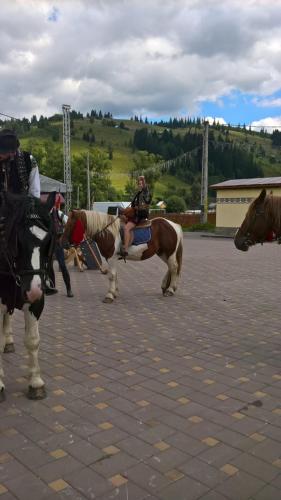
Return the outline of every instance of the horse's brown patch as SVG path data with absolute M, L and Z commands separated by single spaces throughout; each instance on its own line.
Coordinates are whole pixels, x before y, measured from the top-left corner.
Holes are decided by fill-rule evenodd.
M 100 252 L 105 259 L 108 259 L 112 257 L 114 253 L 115 249 L 115 241 L 113 236 L 112 233 L 107 230 L 104 231 L 96 235 L 95 240 L 99 248 Z
M 152 234 L 151 240 L 148 244 L 148 248 L 143 254 L 141 260 L 145 260 L 151 257 L 156 253 L 158 255 L 162 255 L 164 251 L 160 249 L 165 248 L 165 257 L 168 258 L 172 255 L 176 248 L 177 240 L 177 235 L 175 230 L 167 220 L 161 218 L 157 218 L 152 220 L 151 228 L 152 228 L 151 234 Z

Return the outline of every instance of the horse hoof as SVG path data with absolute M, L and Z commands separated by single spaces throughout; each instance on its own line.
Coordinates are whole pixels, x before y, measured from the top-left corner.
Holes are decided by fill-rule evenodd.
M 107 297 L 106 296 L 103 300 L 103 303 L 112 303 L 113 302 L 113 298 Z
M 6 399 L 6 395 L 5 390 L 3 387 L 0 392 L 0 403 L 4 402 Z
M 15 352 L 15 348 L 13 343 L 9 343 L 5 345 L 4 349 L 4 353 L 13 353 Z
M 29 386 L 27 395 L 28 399 L 33 400 L 40 400 L 46 398 L 47 394 L 44 386 L 36 388 Z
M 165 297 L 172 296 L 175 294 L 170 290 L 165 290 L 167 291 L 163 292 L 163 294 Z

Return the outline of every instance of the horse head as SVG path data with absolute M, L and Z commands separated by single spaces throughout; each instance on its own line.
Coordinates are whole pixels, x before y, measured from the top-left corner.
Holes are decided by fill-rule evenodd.
M 72 243 L 79 244 L 83 240 L 85 231 L 85 221 L 83 224 L 80 219 L 81 217 L 81 210 L 72 210 L 68 215 L 68 219 L 66 224 L 64 228 L 64 231 L 61 237 L 61 242 L 64 247 Z
M 234 240 L 236 248 L 242 251 L 247 251 L 249 248 L 257 243 L 263 243 L 267 238 L 268 234 L 273 228 L 273 220 L 270 212 L 269 197 L 266 196 L 266 190 L 263 189 L 258 197 L 251 203 L 241 226 L 237 231 Z
M 0 207 L 0 215 L 2 222 L 2 226 L 0 248 L 0 259 L 1 273 L 13 278 L 16 284 L 21 289 L 21 301 L 32 303 L 42 298 L 43 292 L 42 288 L 43 280 L 47 265 L 48 253 L 52 237 L 52 222 L 50 214 L 50 205 L 52 201 L 52 194 L 45 205 L 38 199 L 30 196 L 7 193 L 3 193 L 1 198 Z

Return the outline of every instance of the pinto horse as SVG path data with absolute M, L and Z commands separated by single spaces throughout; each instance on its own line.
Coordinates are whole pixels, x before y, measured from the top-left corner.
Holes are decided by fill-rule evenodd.
M 263 243 L 263 242 L 272 240 L 272 232 L 276 235 L 277 239 L 281 238 L 281 196 L 266 195 L 266 191 L 264 188 L 258 197 L 251 203 L 241 226 L 237 231 L 234 240 L 236 248 L 242 251 L 247 251 L 249 248 L 257 243 Z
M 43 279 L 46 271 L 52 240 L 52 223 L 50 211 L 54 203 L 55 193 L 50 194 L 46 204 L 42 204 L 39 199 L 25 195 L 17 195 L 5 192 L 0 195 L 0 220 L 1 224 L 0 241 L 0 352 L 10 352 L 14 351 L 10 319 L 10 315 L 15 308 L 23 310 L 25 321 L 25 333 L 24 342 L 29 355 L 29 389 L 27 395 L 30 399 L 43 399 L 46 395 L 38 361 L 39 339 L 38 321 L 44 306 Z M 5 399 L 5 386 L 3 380 L 4 373 L 0 353 L 0 402 Z
M 121 243 L 121 237 L 120 233 L 121 223 L 120 218 L 115 216 L 94 211 L 78 210 L 73 210 L 70 214 L 62 236 L 62 243 L 73 243 L 75 233 L 80 228 L 81 235 L 85 234 L 87 238 L 94 240 L 97 244 L 101 254 L 108 263 L 108 274 L 110 285 L 108 292 L 103 302 L 111 303 L 117 297 L 117 277 L 116 264 L 120 258 L 119 255 Z M 164 296 L 169 296 L 174 295 L 181 269 L 183 245 L 183 236 L 181 226 L 165 219 L 160 217 L 151 220 L 151 239 L 144 243 L 136 245 L 130 245 L 128 253 L 128 260 L 132 260 L 141 261 L 149 258 L 156 254 L 167 264 L 168 269 L 162 281 L 162 291 Z

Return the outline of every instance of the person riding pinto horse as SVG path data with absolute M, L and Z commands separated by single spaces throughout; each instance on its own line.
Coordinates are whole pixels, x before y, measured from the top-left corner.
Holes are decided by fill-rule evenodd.
M 125 259 L 128 255 L 128 247 L 132 244 L 133 238 L 133 230 L 137 224 L 138 224 L 143 220 L 147 219 L 149 214 L 149 206 L 151 202 L 151 196 L 147 185 L 144 176 L 139 176 L 137 181 L 139 190 L 138 191 L 131 202 L 131 206 L 123 211 L 122 215 L 126 222 L 124 229 L 124 245 L 120 251 L 120 255 Z

